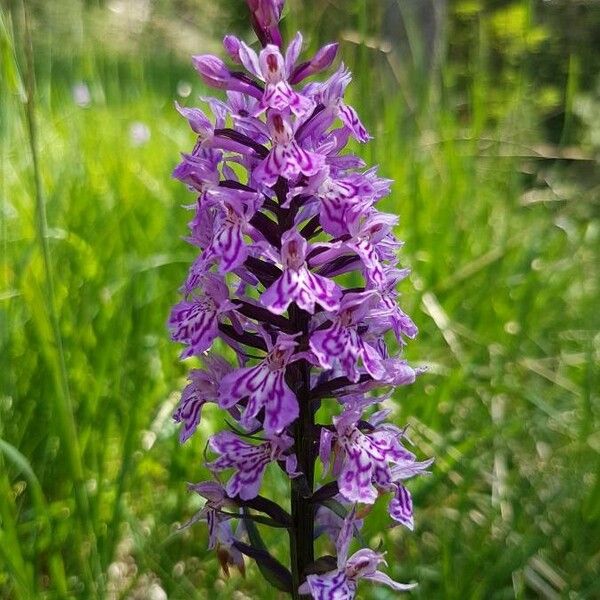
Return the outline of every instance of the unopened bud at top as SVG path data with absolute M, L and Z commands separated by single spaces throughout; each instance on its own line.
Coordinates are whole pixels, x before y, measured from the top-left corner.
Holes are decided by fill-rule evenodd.
M 297 66 L 290 76 L 289 81 L 292 85 L 298 83 L 308 77 L 318 73 L 330 67 L 336 57 L 339 45 L 338 43 L 332 43 L 323 47 L 309 60 Z
M 278 24 L 280 19 L 284 3 L 284 0 L 246 0 L 251 13 L 251 17 L 252 25 L 258 38 L 263 46 L 271 43 L 281 47 L 282 43 L 281 35 Z

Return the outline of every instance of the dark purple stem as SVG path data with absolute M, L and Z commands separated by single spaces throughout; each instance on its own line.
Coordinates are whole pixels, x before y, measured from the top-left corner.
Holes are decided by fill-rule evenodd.
M 314 433 L 314 405 L 309 401 L 310 387 L 310 365 L 305 359 L 292 364 L 291 374 L 292 384 L 298 400 L 300 414 L 293 427 L 298 468 L 304 475 L 303 486 L 293 480 L 291 486 L 291 506 L 293 527 L 290 531 L 290 553 L 293 584 L 293 599 L 304 598 L 298 592 L 298 588 L 305 578 L 307 567 L 314 562 L 314 527 L 315 507 L 310 498 L 314 487 L 314 470 L 316 453 Z M 304 336 L 308 336 L 309 315 L 294 305 L 290 310 L 290 316 L 292 321 Z
M 311 401 L 328 397 L 333 395 L 341 389 L 351 386 L 355 386 L 358 384 L 366 383 L 372 380 L 371 376 L 367 374 L 360 375 L 359 381 L 355 383 L 346 377 L 345 376 L 337 377 L 328 381 L 318 385 L 310 391 L 309 397 Z
M 253 149 L 259 157 L 264 159 L 268 154 L 268 149 L 246 135 L 229 128 L 225 128 L 221 129 L 215 129 L 214 134 L 218 136 L 232 140 Z
M 266 514 L 285 527 L 289 527 L 293 524 L 290 515 L 276 503 L 259 495 L 255 498 L 250 500 L 242 500 L 238 497 L 230 498 L 240 506 L 245 506 L 252 509 L 257 510 Z
M 248 257 L 243 265 L 263 284 L 265 288 L 269 287 L 283 272 L 274 265 L 253 257 Z
M 220 332 L 230 338 L 243 344 L 267 352 L 267 346 L 264 340 L 259 336 L 249 333 L 244 332 L 240 333 L 231 325 L 220 323 L 219 328 Z
M 327 500 L 336 496 L 339 492 L 339 487 L 337 481 L 333 481 L 326 484 L 317 489 L 311 498 L 311 502 L 318 503 Z
M 254 305 L 244 301 L 237 301 L 238 306 L 237 311 L 242 314 L 252 319 L 263 322 L 275 327 L 281 331 L 292 333 L 295 331 L 292 325 L 288 319 L 282 316 L 273 314 L 264 307 Z
M 315 405 L 310 403 L 310 364 L 305 360 L 299 360 L 288 367 L 287 379 L 291 389 L 295 392 L 299 407 L 299 416 L 293 425 L 293 435 L 295 443 L 295 451 L 298 462 L 298 468 L 304 476 L 291 481 L 291 499 L 292 527 L 290 531 L 290 557 L 293 587 L 291 596 L 296 600 L 302 597 L 297 590 L 305 578 L 308 566 L 314 562 L 314 527 L 315 507 L 310 500 L 314 485 L 314 469 L 316 456 L 314 419 Z M 292 303 L 288 312 L 293 329 L 302 335 L 298 340 L 300 349 L 308 346 L 310 315 Z M 300 203 L 292 201 L 290 209 L 281 209 L 278 219 L 281 234 L 291 227 Z M 289 189 L 287 181 L 280 177 L 273 189 L 277 195 L 280 205 L 284 203 Z

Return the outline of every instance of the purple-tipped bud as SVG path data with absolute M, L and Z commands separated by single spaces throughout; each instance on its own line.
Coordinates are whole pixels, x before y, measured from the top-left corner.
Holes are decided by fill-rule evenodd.
M 231 73 L 223 61 L 219 58 L 213 55 L 197 55 L 192 57 L 192 61 L 195 68 L 199 73 L 203 81 L 209 86 L 221 89 L 227 89 L 231 79 Z
M 225 49 L 233 61 L 238 64 L 243 63 L 240 59 L 239 53 L 241 45 L 240 40 L 236 36 L 232 35 L 226 35 L 223 40 L 223 45 Z
M 203 81 L 208 85 L 215 88 L 245 93 L 257 98 L 262 98 L 263 92 L 262 88 L 245 75 L 231 72 L 222 60 L 215 56 L 207 54 L 208 55 L 197 55 L 192 57 L 193 65 L 200 75 Z
M 339 47 L 339 43 L 332 43 L 323 47 L 316 53 L 312 59 L 297 66 L 292 73 L 289 79 L 290 84 L 296 84 L 308 77 L 320 72 L 330 67 L 335 59 Z
M 280 47 L 282 46 L 282 40 L 278 25 L 285 0 L 246 0 L 251 13 L 251 22 L 257 36 L 263 46 L 270 44 L 274 44 Z
M 214 127 L 202 110 L 195 108 L 189 108 L 180 106 L 179 103 L 175 102 L 176 109 L 181 115 L 187 119 L 192 130 L 202 136 L 207 137 L 211 134 Z

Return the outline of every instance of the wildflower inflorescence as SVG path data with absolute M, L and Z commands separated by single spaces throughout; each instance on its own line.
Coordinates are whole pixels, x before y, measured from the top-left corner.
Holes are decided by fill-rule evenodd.
M 173 307 L 168 324 L 173 339 L 185 345 L 181 358 L 198 357 L 203 367 L 192 370 L 173 419 L 181 424 L 180 441 L 185 442 L 197 430 L 204 405 L 211 402 L 227 412 L 227 428 L 208 439 L 210 480 L 189 487 L 207 501 L 192 521 L 207 520 L 210 542 L 226 571 L 231 564 L 243 568 L 243 555 L 255 559 L 271 583 L 296 598 L 309 594 L 316 599 L 339 600 L 355 598 L 358 580 L 371 580 L 401 591 L 412 586 L 397 583 L 377 568 L 385 562 L 383 555 L 365 547 L 348 557 L 350 544 L 361 528 L 364 509 L 389 493 L 389 513 L 394 521 L 413 529 L 412 501 L 405 480 L 424 472 L 432 461 L 419 462 L 408 448 L 404 430 L 386 421 L 390 410 L 377 408 L 397 386 L 413 383 L 418 371 L 388 349 L 416 336 L 417 328 L 398 305 L 397 285 L 409 272 L 396 266 L 400 243 L 392 233 L 398 218 L 374 208 L 389 192 L 391 183 L 344 149 L 351 137 L 363 144 L 371 138 L 354 109 L 343 101 L 351 76 L 343 64 L 325 81 L 305 83 L 306 79 L 332 66 L 338 44 L 329 44 L 301 63 L 302 37 L 299 32 L 284 51 L 279 25 L 284 0 L 248 0 L 253 26 L 263 49 L 258 53 L 234 35 L 225 36 L 224 45 L 233 67 L 214 55 L 193 56 L 193 64 L 206 84 L 225 91 L 226 99 L 206 98 L 212 117 L 199 108 L 177 107 L 198 137 L 191 154 L 184 154 L 173 175 L 197 194 L 187 240 L 199 251 L 181 288 L 182 300 Z M 263 546 L 256 523 L 288 529 L 290 536 L 290 570 L 282 565 Z M 264 475 L 274 462 L 291 481 L 290 512 L 260 493 Z M 314 557 L 314 539 L 326 533 L 336 545 L 337 559 Z M 315 490 L 315 464 L 319 461 L 323 483 Z

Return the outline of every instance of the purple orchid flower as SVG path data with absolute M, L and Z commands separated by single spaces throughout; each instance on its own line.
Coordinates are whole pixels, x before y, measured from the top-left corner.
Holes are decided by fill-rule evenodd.
M 308 245 L 305 239 L 296 231 L 292 229 L 283 234 L 281 239 L 282 245 L 280 256 L 281 263 L 283 267 L 283 274 L 261 295 L 261 301 L 273 314 L 282 314 L 287 310 L 291 302 L 295 302 L 300 308 L 312 314 L 315 312 L 315 305 L 319 304 L 329 312 L 338 310 L 342 294 L 341 289 L 332 280 L 311 272 L 306 263 L 306 257 L 308 253 Z
M 284 0 L 246 0 L 251 13 L 251 19 L 253 27 L 259 39 L 264 45 L 271 44 L 282 45 L 282 40 L 278 25 L 284 5 Z
M 168 324 L 171 331 L 172 340 L 185 343 L 188 347 L 182 353 L 180 357 L 184 358 L 200 354 L 209 348 L 218 334 L 218 327 L 219 317 L 235 308 L 235 304 L 229 300 L 229 291 L 227 285 L 218 276 L 208 273 L 202 279 L 203 291 L 189 301 L 183 300 L 173 307 Z
M 200 147 L 192 154 L 183 154 L 183 159 L 173 171 L 173 177 L 181 181 L 191 189 L 203 193 L 209 189 L 215 189 L 218 185 L 219 179 L 218 165 L 222 158 L 221 152 L 211 149 Z
M 284 58 L 276 45 L 268 44 L 258 55 L 248 46 L 244 42 L 240 42 L 239 55 L 240 61 L 249 72 L 265 84 L 265 91 L 260 103 L 260 109 L 255 116 L 268 109 L 272 109 L 282 113 L 288 109 L 298 117 L 304 117 L 313 111 L 315 104 L 313 100 L 294 91 L 288 81 L 301 50 L 302 42 L 302 35 L 298 32 L 289 47 Z
M 195 431 L 200 423 L 202 410 L 207 402 L 217 402 L 218 396 L 218 386 L 223 377 L 231 371 L 231 365 L 218 355 L 209 355 L 204 358 L 206 369 L 196 369 L 191 371 L 188 377 L 190 382 L 184 389 L 179 403 L 173 415 L 174 421 L 183 424 L 180 434 L 180 442 L 184 443 Z
M 325 505 L 322 505 L 318 507 L 315 517 L 315 539 L 324 533 L 334 545 L 345 522 L 345 519 Z M 341 494 L 337 494 L 333 499 L 350 512 L 352 507 Z M 357 533 L 363 526 L 363 519 L 354 519 L 354 526 Z
M 227 375 L 222 379 L 219 390 L 219 405 L 227 410 L 244 398 L 248 399 L 245 409 L 239 422 L 245 427 L 249 427 L 261 409 L 265 408 L 264 425 L 265 432 L 269 435 L 279 432 L 297 418 L 299 411 L 296 397 L 285 381 L 285 373 L 287 365 L 293 360 L 293 356 L 297 343 L 292 336 L 280 334 L 272 346 L 267 337 L 269 353 L 259 364 L 253 367 L 240 368 Z
M 371 431 L 361 431 L 358 424 L 362 416 L 363 406 L 356 403 L 350 403 L 341 415 L 333 419 L 335 434 L 326 428 L 321 430 L 320 453 L 321 460 L 326 468 L 329 466 L 332 443 L 335 439 L 337 451 L 341 454 L 334 467 L 334 473 L 337 477 L 340 493 L 348 502 L 358 502 L 372 504 L 377 500 L 378 494 L 375 485 L 381 488 L 389 488 L 393 485 L 390 464 L 414 462 L 415 457 L 401 445 L 400 440 L 404 432 L 391 424 L 380 425 L 378 414 L 366 421 Z
M 320 201 L 320 222 L 324 231 L 336 237 L 348 234 L 349 219 L 350 215 L 357 207 L 368 205 L 374 197 L 375 191 L 370 179 L 359 173 L 353 173 L 343 177 L 336 178 L 331 176 L 331 169 L 327 168 L 319 172 L 309 183 L 308 191 L 313 192 Z
M 244 93 L 259 99 L 263 97 L 263 89 L 249 78 L 241 76 L 229 70 L 223 61 L 219 58 L 213 55 L 199 55 L 192 57 L 194 66 L 200 75 L 203 81 L 208 85 L 215 88 Z
M 296 84 L 307 78 L 329 68 L 335 59 L 340 45 L 336 43 L 332 43 L 324 46 L 309 60 L 294 68 L 289 78 L 290 84 Z
M 224 193 L 212 194 L 209 209 L 214 211 L 213 228 L 213 236 L 210 243 L 205 249 L 204 260 L 217 260 L 219 264 L 219 273 L 225 273 L 230 272 L 243 264 L 249 253 L 249 247 L 245 240 L 245 236 L 256 238 L 260 237 L 255 229 L 249 222 L 260 207 L 262 200 L 257 194 L 229 190 Z
M 374 380 L 381 380 L 386 375 L 382 363 L 382 357 L 372 345 L 365 341 L 358 331 L 359 325 L 363 322 L 366 315 L 374 298 L 371 292 L 347 293 L 343 298 L 331 326 L 326 329 L 315 331 L 312 335 L 310 341 L 310 348 L 317 358 L 319 365 L 326 370 L 338 365 L 342 371 L 351 381 L 355 382 L 359 380 L 358 363 L 360 359 L 364 367 Z
M 376 288 L 384 285 L 385 281 L 383 261 L 387 258 L 383 253 L 385 239 L 391 235 L 392 228 L 398 221 L 396 216 L 379 212 L 373 209 L 369 209 L 364 205 L 354 205 L 346 210 L 344 220 L 347 231 L 350 237 L 346 236 L 345 240 L 331 244 L 330 249 L 322 253 L 312 263 L 316 265 L 331 261 L 338 257 L 353 253 L 357 255 L 362 263 L 365 279 L 370 286 Z
M 323 105 L 332 118 L 339 117 L 342 122 L 359 142 L 367 142 L 371 137 L 362 123 L 355 109 L 348 105 L 343 100 L 343 95 L 352 78 L 350 73 L 342 63 L 336 72 L 330 79 L 323 83 L 309 85 L 305 91 L 306 94 L 314 98 L 315 102 Z
M 347 516 L 341 529 L 336 543 L 337 555 L 337 569 L 320 575 L 308 575 L 305 583 L 301 585 L 299 590 L 301 594 L 311 594 L 314 600 L 353 600 L 356 596 L 358 583 L 361 579 L 385 585 L 396 591 L 407 591 L 414 588 L 417 584 L 405 584 L 394 581 L 386 574 L 378 570 L 379 565 L 387 564 L 384 558 L 384 554 L 378 553 L 370 549 L 361 549 L 348 558 L 348 553 L 355 526 L 355 510 L 353 509 Z
M 385 488 L 393 492 L 389 505 L 389 512 L 392 519 L 405 526 L 412 531 L 414 527 L 413 504 L 410 492 L 403 483 L 404 480 L 426 473 L 433 462 L 433 458 L 420 462 L 413 460 L 402 461 L 390 468 L 392 482 Z
M 418 335 L 418 330 L 412 319 L 399 307 L 398 300 L 399 295 L 396 288 L 398 283 L 409 275 L 409 269 L 402 270 L 393 268 L 383 270 L 383 279 L 378 285 L 374 286 L 378 291 L 381 302 L 380 307 L 371 311 L 367 320 L 372 330 L 386 331 L 391 327 L 398 342 L 404 344 L 404 337 L 413 339 Z
M 176 108 L 181 115 L 188 120 L 191 129 L 198 134 L 200 141 L 200 146 L 205 147 L 210 147 L 214 139 L 215 129 L 219 129 L 224 127 L 225 123 L 226 114 L 222 107 L 221 103 L 215 100 L 208 99 L 209 104 L 216 119 L 214 125 L 200 108 L 189 108 L 180 106 L 177 102 L 175 104 Z
M 251 138 L 261 144 L 266 144 L 269 140 L 269 132 L 265 123 L 252 115 L 256 114 L 259 110 L 260 103 L 256 99 L 237 92 L 229 91 L 227 95 L 228 100 L 227 109 L 235 124 L 236 130 Z
M 255 181 L 268 186 L 273 185 L 279 177 L 295 180 L 301 174 L 308 176 L 315 175 L 324 164 L 324 156 L 305 150 L 294 139 L 293 127 L 290 121 L 280 113 L 271 113 L 268 117 L 269 130 L 273 140 L 273 147 L 267 156 L 254 171 L 253 176 Z
M 249 500 L 255 498 L 258 494 L 266 466 L 273 461 L 284 460 L 287 472 L 291 475 L 296 474 L 296 460 L 293 454 L 283 455 L 293 445 L 293 441 L 288 435 L 282 435 L 257 445 L 250 444 L 231 432 L 223 431 L 210 438 L 209 443 L 211 450 L 220 455 L 217 459 L 207 464 L 208 468 L 215 472 L 231 469 L 236 470 L 226 485 L 226 492 L 229 497 L 239 496 L 242 500 Z
M 207 481 L 196 484 L 189 484 L 188 489 L 197 493 L 207 500 L 204 505 L 183 527 L 188 527 L 194 523 L 201 521 L 207 521 L 209 536 L 208 549 L 216 551 L 219 562 L 224 572 L 228 576 L 230 566 L 235 566 L 243 575 L 245 571 L 245 565 L 243 555 L 234 545 L 234 541 L 240 537 L 240 527 L 235 535 L 231 526 L 231 516 L 223 512 L 224 508 L 235 508 L 234 504 L 228 500 L 225 491 L 219 482 Z

